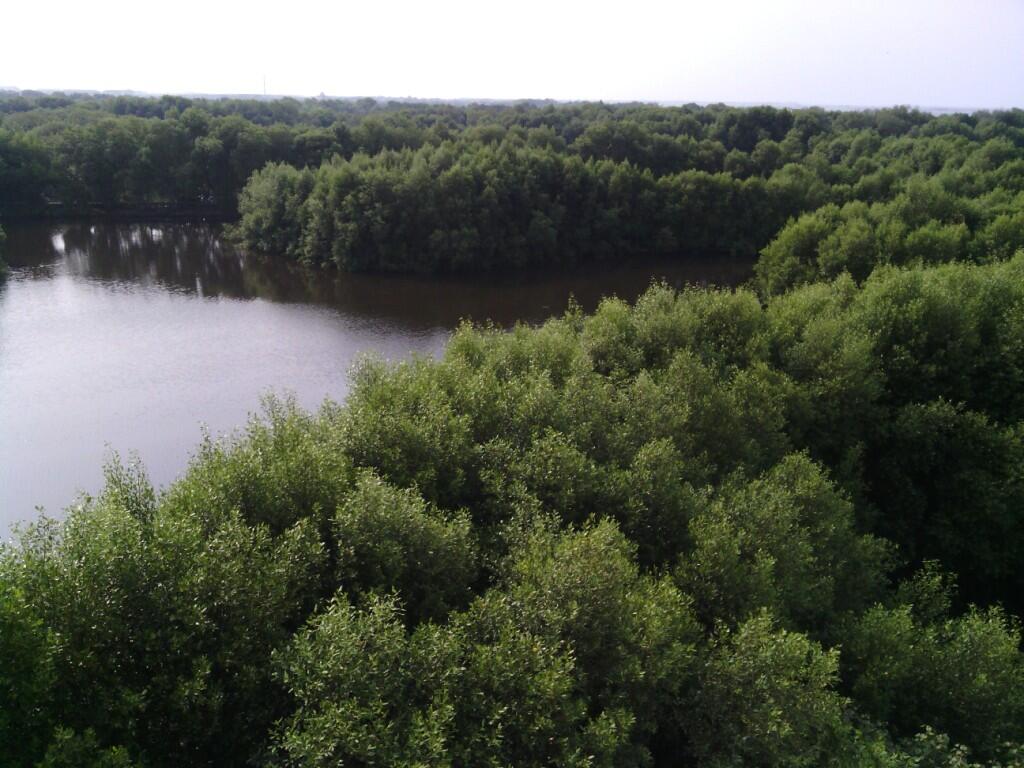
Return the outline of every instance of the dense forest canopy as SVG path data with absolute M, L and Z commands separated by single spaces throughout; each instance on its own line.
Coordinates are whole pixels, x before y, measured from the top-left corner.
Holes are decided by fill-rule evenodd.
M 767 248 L 758 275 L 766 292 L 847 272 L 862 280 L 877 263 L 902 264 L 1008 256 L 1024 244 L 1024 110 L 938 116 L 904 108 L 858 111 L 756 107 L 524 103 L 463 105 L 355 100 L 268 100 L 70 96 L 25 93 L 0 97 L 0 216 L 58 211 L 118 211 L 160 206 L 231 216 L 241 213 L 237 236 L 250 249 L 353 270 L 443 271 L 572 264 L 642 255 L 739 254 L 750 257 Z
M 576 308 L 535 328 L 460 327 L 441 359 L 360 363 L 347 402 L 308 413 L 274 398 L 239 436 L 202 442 L 183 478 L 158 492 L 136 464 L 111 463 L 103 492 L 22 529 L 0 556 L 0 764 L 35 768 L 221 766 L 466 766 L 1020 768 L 1024 763 L 1024 571 L 1024 111 L 937 116 L 901 109 L 856 112 L 589 104 L 447 105 L 343 101 L 147 99 L 25 94 L 0 98 L 0 216 L 166 204 L 240 213 L 236 236 L 251 249 L 344 269 L 445 270 L 579 263 L 653 253 L 761 253 L 749 288 L 675 290 L 656 283 L 633 305 L 608 297 L 591 316 Z
M 241 193 L 239 237 L 249 248 L 352 269 L 439 271 L 571 264 L 655 254 L 683 259 L 689 254 L 754 255 L 768 246 L 759 275 L 767 291 L 848 271 L 861 279 L 878 263 L 912 263 L 1010 254 L 1024 244 L 1024 143 L 1022 113 L 937 118 L 910 112 L 838 113 L 763 110 L 636 108 L 619 108 L 594 116 L 579 135 L 532 122 L 467 129 L 437 144 L 334 158 L 317 170 L 281 163 L 256 172 Z

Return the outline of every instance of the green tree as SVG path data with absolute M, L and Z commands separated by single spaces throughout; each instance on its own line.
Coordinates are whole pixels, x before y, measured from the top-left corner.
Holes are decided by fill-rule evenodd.
M 7 555 L 0 553 L 0 623 L 0 656 L 5 660 L 0 675 L 0 763 L 12 766 L 32 766 L 42 755 L 53 725 L 52 702 L 56 677 L 53 663 L 54 641 L 40 618 L 35 615 L 22 590 L 16 586 L 7 569 L 12 565 Z
M 849 747 L 843 699 L 834 689 L 838 676 L 838 652 L 825 650 L 801 634 L 778 629 L 767 612 L 751 617 L 734 631 L 724 630 L 709 649 L 706 662 L 702 666 L 700 684 L 689 704 L 684 725 L 698 765 L 741 765 L 778 766 L 854 764 L 844 753 Z

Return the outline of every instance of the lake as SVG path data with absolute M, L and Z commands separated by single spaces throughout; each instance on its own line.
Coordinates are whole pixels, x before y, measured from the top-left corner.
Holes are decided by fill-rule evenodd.
M 750 275 L 750 261 L 713 259 L 584 268 L 576 271 L 483 276 L 470 278 L 340 274 L 332 271 L 308 270 L 281 260 L 246 257 L 224 241 L 217 226 L 201 224 L 47 224 L 5 224 L 10 278 L 0 285 L 0 536 L 6 536 L 10 523 L 35 518 L 37 506 L 57 515 L 81 493 L 95 493 L 102 487 L 102 466 L 112 451 L 141 458 L 153 482 L 162 487 L 182 473 L 205 428 L 216 436 L 240 428 L 267 392 L 291 393 L 301 405 L 313 409 L 326 398 L 344 399 L 350 366 L 365 353 L 397 361 L 412 354 L 438 355 L 462 318 L 508 326 L 518 321 L 536 323 L 565 309 L 571 295 L 588 311 L 610 293 L 632 301 L 656 278 L 678 286 L 690 283 L 738 284 Z

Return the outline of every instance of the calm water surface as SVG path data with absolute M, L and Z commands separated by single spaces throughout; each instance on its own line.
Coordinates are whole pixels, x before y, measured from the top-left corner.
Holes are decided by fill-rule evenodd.
M 749 263 L 716 260 L 594 269 L 563 274 L 503 276 L 467 279 L 350 275 L 305 270 L 282 261 L 247 258 L 222 241 L 218 228 L 205 225 L 45 225 L 8 225 L 7 259 L 13 274 L 0 288 L 0 537 L 12 522 L 34 518 L 38 506 L 55 515 L 82 493 L 95 493 L 102 485 L 102 465 L 112 452 L 139 455 L 154 483 L 165 486 L 182 472 L 205 427 L 215 435 L 238 429 L 267 392 L 292 393 L 305 408 L 345 397 L 349 367 L 363 353 L 397 360 L 415 353 L 437 355 L 461 318 L 499 323 L 536 322 L 564 310 L 571 294 L 588 310 L 609 293 L 633 300 L 656 277 L 677 285 L 694 282 L 736 283 L 749 276 Z

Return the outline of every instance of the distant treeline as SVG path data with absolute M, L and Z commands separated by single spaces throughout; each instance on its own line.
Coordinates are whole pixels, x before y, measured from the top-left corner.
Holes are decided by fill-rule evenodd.
M 0 554 L 0 764 L 17 768 L 366 767 L 694 768 L 1020 768 L 1024 754 L 1024 667 L 1019 619 L 1024 603 L 1024 524 L 1024 255 L 991 264 L 877 269 L 860 287 L 848 275 L 763 301 L 751 291 L 650 289 L 633 307 L 610 298 L 588 317 L 575 308 L 537 328 L 458 330 L 442 359 L 360 365 L 347 402 L 310 415 L 277 401 L 236 440 L 203 442 L 185 477 L 158 494 L 136 467 L 112 464 L 103 494 L 69 508 L 65 523 L 42 519 Z
M 349 269 L 436 271 L 577 263 L 652 254 L 728 253 L 754 255 L 778 238 L 762 262 L 760 278 L 767 291 L 848 270 L 862 278 L 876 262 L 912 263 L 1011 253 L 1024 242 L 1024 110 L 936 116 L 904 108 L 862 111 L 725 107 L 576 104 L 453 105 L 362 100 L 257 100 L 23 95 L 0 97 L 0 216 L 60 209 L 113 211 L 159 205 L 242 216 L 235 233 L 251 249 Z
M 441 271 L 575 263 L 645 255 L 746 254 L 752 257 L 771 243 L 759 268 L 760 282 L 767 291 L 848 271 L 863 279 L 877 263 L 920 263 L 1009 255 L 1024 244 L 1024 112 L 936 117 L 906 110 L 831 113 L 818 110 L 622 107 L 586 106 L 494 111 L 488 121 L 416 147 L 336 156 L 316 170 L 279 162 L 256 173 L 242 192 L 237 237 L 251 249 L 285 255 L 313 264 L 332 263 L 346 269 Z
M 351 154 L 356 148 L 377 152 L 386 145 L 374 146 L 375 120 L 360 128 L 363 118 L 378 109 L 372 100 L 328 102 L 284 100 L 197 100 L 166 96 L 161 98 L 42 95 L 0 95 L 0 216 L 39 214 L 51 207 L 70 212 L 113 211 L 158 205 L 205 210 L 227 216 L 235 214 L 238 194 L 253 171 L 272 161 L 315 166 L 337 154 Z

